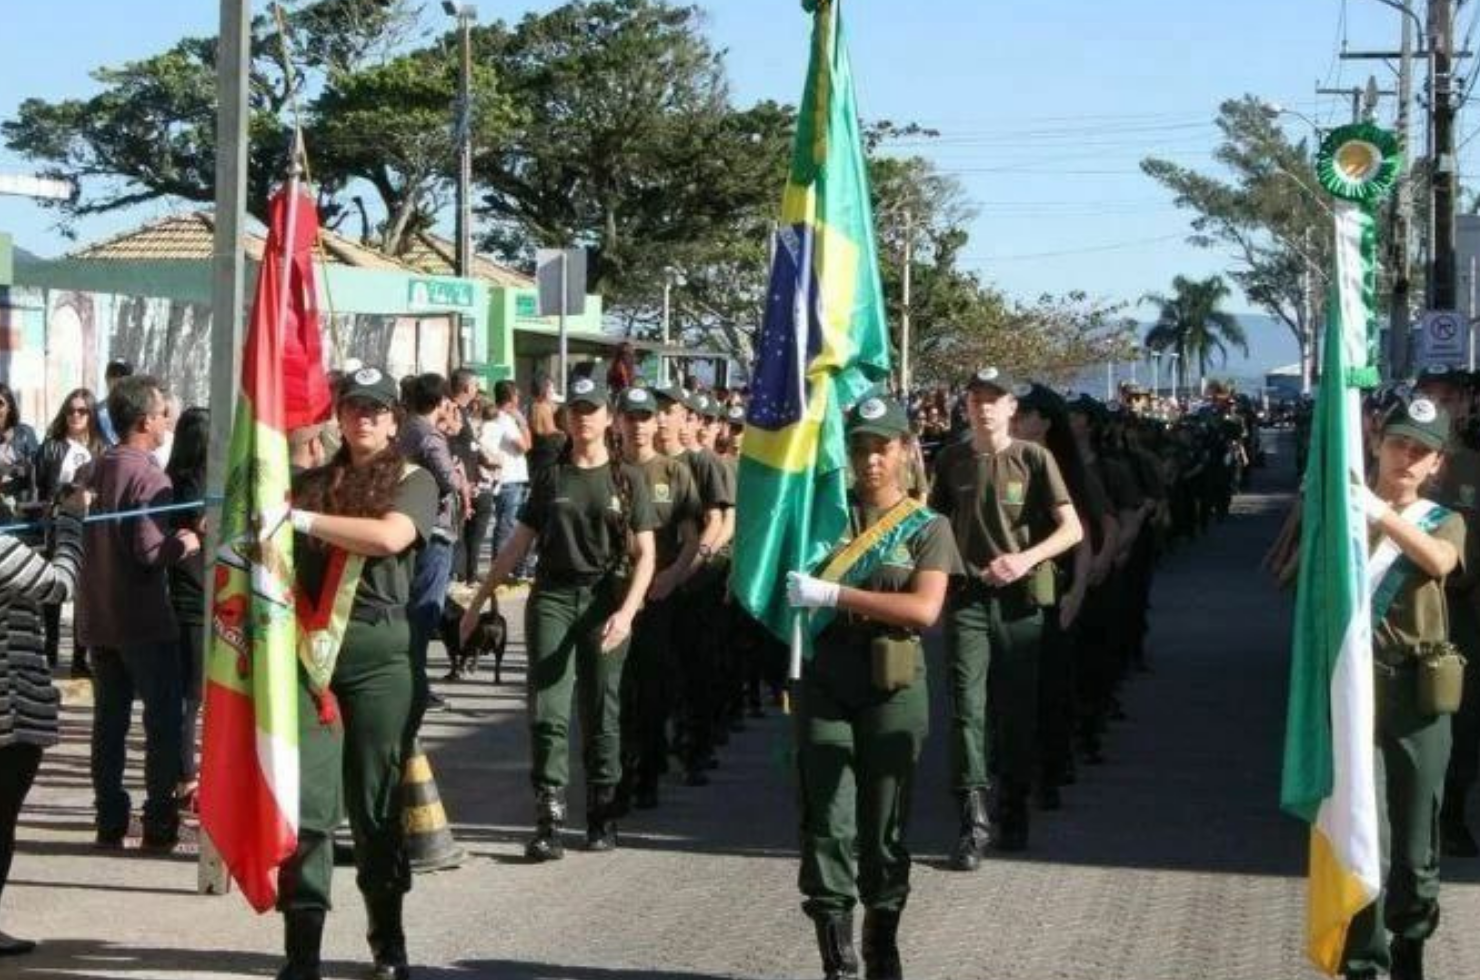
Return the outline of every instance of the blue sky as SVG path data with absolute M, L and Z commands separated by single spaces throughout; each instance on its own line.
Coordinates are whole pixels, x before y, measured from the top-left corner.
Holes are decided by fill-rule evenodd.
M 1166 286 L 1175 274 L 1209 275 L 1226 269 L 1228 257 L 1185 245 L 1187 218 L 1136 166 L 1141 157 L 1154 153 L 1191 165 L 1209 167 L 1217 103 L 1248 92 L 1297 109 L 1325 124 L 1345 120 L 1350 103 L 1313 95 L 1316 83 L 1350 86 L 1375 71 L 1386 88 L 1392 80 L 1381 63 L 1341 63 L 1334 57 L 1344 32 L 1353 49 L 1396 46 L 1400 14 L 1373 0 L 1245 0 L 1241 3 L 1173 4 L 1166 0 L 1076 1 L 1006 4 L 981 0 L 848 0 L 844 9 L 863 116 L 919 122 L 941 130 L 941 139 L 900 148 L 930 156 L 961 179 L 980 211 L 966 254 L 970 264 L 1011 294 L 1026 297 L 1078 288 L 1107 299 L 1130 300 Z M 49 5 L 12 4 L 6 12 L 9 51 L 0 64 L 0 116 L 9 117 L 22 98 L 80 96 L 93 91 L 89 69 L 151 54 L 187 33 L 215 33 L 216 4 L 201 0 L 70 0 L 65 18 Z M 809 26 L 796 0 L 704 0 L 709 35 L 725 50 L 736 102 L 799 99 Z M 30 202 L 0 196 L 0 228 L 42 255 L 64 251 L 68 244 L 50 230 L 52 215 Z M 169 210 L 163 203 L 81 224 L 84 241 L 114 232 Z M 511 18 L 558 5 L 554 0 L 481 0 L 482 16 Z M 26 164 L 0 148 L 0 171 L 24 170 Z M 1460 17 L 1461 33 L 1480 12 L 1476 3 Z M 1469 159 L 1480 141 L 1466 149 L 1465 172 L 1480 171 Z M 1475 125 L 1461 115 L 1461 138 Z M 1292 133 L 1307 125 L 1289 118 Z

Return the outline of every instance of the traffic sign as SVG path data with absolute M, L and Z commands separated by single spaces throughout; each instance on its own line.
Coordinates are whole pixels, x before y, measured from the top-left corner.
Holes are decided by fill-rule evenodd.
M 1470 326 L 1465 316 L 1458 312 L 1446 310 L 1433 310 L 1425 313 L 1419 322 L 1418 368 L 1440 365 L 1454 367 L 1467 365 L 1469 360 L 1470 340 Z

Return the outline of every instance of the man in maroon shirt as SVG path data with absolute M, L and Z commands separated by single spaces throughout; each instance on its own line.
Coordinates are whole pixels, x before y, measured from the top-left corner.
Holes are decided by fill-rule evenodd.
M 179 776 L 183 697 L 177 626 L 167 592 L 166 569 L 201 549 L 197 535 L 189 530 L 170 531 L 170 514 L 145 514 L 89 523 L 84 531 L 84 574 L 78 599 L 78 618 L 84 644 L 91 648 L 95 698 L 91 767 L 95 795 L 97 846 L 110 849 L 121 848 L 129 826 L 131 803 L 123 784 L 132 703 L 136 694 L 144 703 L 146 800 L 143 816 L 145 848 L 168 851 L 177 844 L 179 822 L 174 793 Z M 159 381 L 139 375 L 120 379 L 107 396 L 107 408 L 121 441 L 97 459 L 84 479 L 96 514 L 122 514 L 172 503 L 172 485 L 153 456 L 166 436 L 167 397 Z

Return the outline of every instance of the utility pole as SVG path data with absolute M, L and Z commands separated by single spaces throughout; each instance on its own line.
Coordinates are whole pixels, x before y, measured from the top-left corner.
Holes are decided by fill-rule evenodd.
M 465 278 L 471 277 L 473 271 L 472 250 L 471 189 L 472 184 L 471 29 L 477 14 L 477 6 L 444 0 L 442 7 L 447 14 L 457 19 L 460 49 L 459 88 L 456 108 L 455 135 L 458 146 L 458 175 L 456 193 L 456 274 Z
M 244 242 L 246 211 L 251 0 L 220 0 L 219 54 L 217 64 L 217 150 L 215 164 L 215 186 L 210 379 L 211 402 L 216 408 L 210 419 L 211 434 L 207 463 L 205 581 L 211 582 L 219 541 L 221 507 L 226 481 L 226 469 L 238 392 L 245 297 Z M 208 894 L 224 894 L 229 888 L 229 879 L 219 854 L 210 839 L 202 832 L 198 870 L 198 891 Z M 205 641 L 207 654 L 210 649 L 209 615 Z
M 1413 22 L 1408 16 L 1402 17 L 1401 54 L 1399 61 L 1397 92 L 1398 105 L 1396 126 L 1399 143 L 1403 155 L 1391 212 L 1392 221 L 1389 237 L 1389 268 L 1392 279 L 1389 308 L 1388 359 L 1388 376 L 1391 381 L 1408 376 L 1410 328 L 1409 317 L 1410 267 L 1410 238 L 1412 223 L 1412 191 L 1409 178 L 1411 162 L 1410 117 L 1412 96 Z
M 1454 137 L 1455 107 L 1453 103 L 1453 0 L 1429 0 L 1428 13 L 1429 48 L 1432 53 L 1430 88 L 1432 187 L 1431 193 L 1432 225 L 1431 265 L 1429 271 L 1429 307 L 1438 310 L 1454 310 L 1457 304 L 1455 265 L 1455 211 L 1457 194 Z
M 903 251 L 902 300 L 899 385 L 901 398 L 907 401 L 909 397 L 911 370 L 910 358 L 911 340 L 911 302 L 913 247 L 913 216 L 911 211 L 906 210 L 904 216 L 905 237 Z

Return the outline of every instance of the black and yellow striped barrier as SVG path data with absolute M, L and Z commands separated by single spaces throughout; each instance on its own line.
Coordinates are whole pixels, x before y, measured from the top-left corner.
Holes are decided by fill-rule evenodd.
M 454 868 L 461 864 L 466 855 L 455 843 L 428 759 L 417 740 L 403 766 L 402 791 L 404 795 L 403 825 L 411 868 L 416 872 L 429 872 Z

